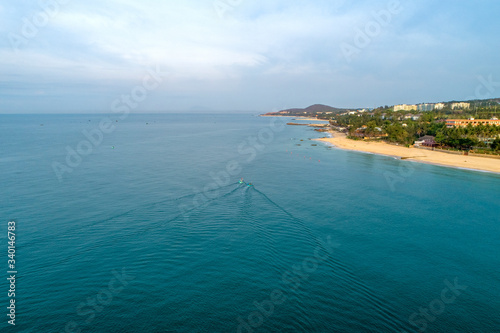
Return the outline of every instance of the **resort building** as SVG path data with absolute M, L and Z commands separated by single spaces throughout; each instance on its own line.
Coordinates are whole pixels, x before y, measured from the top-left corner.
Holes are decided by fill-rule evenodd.
M 469 109 L 470 107 L 470 103 L 461 102 L 459 103 L 452 103 L 451 108 L 452 109 Z
M 403 104 L 399 105 L 395 105 L 394 107 L 394 111 L 408 111 L 417 110 L 417 105 L 412 105 Z
M 434 109 L 435 105 L 436 104 L 430 103 L 422 103 L 417 105 L 417 110 L 420 111 L 432 111 Z
M 435 140 L 435 138 L 436 137 L 427 135 L 425 136 L 424 136 L 415 141 L 414 144 L 417 147 L 422 146 L 429 147 L 433 147 L 437 146 L 437 144 Z
M 445 104 L 443 103 L 437 103 L 435 104 L 434 105 L 434 110 L 442 110 L 445 106 Z
M 446 121 L 446 125 L 448 128 L 455 127 L 465 127 L 469 125 L 469 124 L 473 126 L 483 125 L 487 125 L 487 124 L 495 126 L 500 126 L 500 120 L 496 119 L 477 119 L 472 118 L 468 119 L 447 119 Z

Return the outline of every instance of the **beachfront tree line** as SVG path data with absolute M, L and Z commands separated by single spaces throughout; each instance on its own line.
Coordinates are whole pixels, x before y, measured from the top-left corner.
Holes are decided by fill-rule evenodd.
M 500 151 L 500 126 L 484 125 L 447 128 L 445 123 L 448 118 L 466 119 L 472 117 L 479 119 L 489 119 L 495 115 L 496 111 L 489 108 L 479 108 L 475 110 L 454 110 L 448 109 L 419 113 L 419 117 L 410 118 L 410 114 L 415 116 L 418 112 L 399 111 L 395 112 L 386 106 L 377 108 L 370 113 L 336 116 L 331 121 L 333 126 L 346 128 L 349 136 L 354 137 L 360 132 L 367 137 L 380 137 L 384 140 L 405 145 L 411 145 L 419 138 L 426 135 L 434 136 L 437 144 L 444 148 L 467 150 L 472 149 L 480 149 Z M 387 135 L 382 138 L 380 134 Z
M 470 124 L 466 127 L 460 127 L 444 128 L 436 134 L 436 142 L 446 146 L 463 150 L 467 150 L 475 148 L 489 148 L 495 151 L 500 151 L 500 126 L 480 125 L 474 127 Z

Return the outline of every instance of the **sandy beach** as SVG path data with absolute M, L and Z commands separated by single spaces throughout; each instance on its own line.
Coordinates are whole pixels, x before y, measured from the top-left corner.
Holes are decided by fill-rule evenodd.
M 332 138 L 323 138 L 315 140 L 332 144 L 338 148 L 384 155 L 407 159 L 413 161 L 438 165 L 450 167 L 472 169 L 491 172 L 500 173 L 500 159 L 483 157 L 458 155 L 416 148 L 408 148 L 401 146 L 397 146 L 381 142 L 368 142 L 348 139 L 345 134 L 337 132 L 331 132 Z

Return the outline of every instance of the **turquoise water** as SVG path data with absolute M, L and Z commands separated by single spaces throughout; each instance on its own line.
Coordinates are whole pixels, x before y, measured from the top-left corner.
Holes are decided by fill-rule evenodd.
M 499 175 L 420 164 L 381 156 L 343 151 L 309 140 L 322 136 L 308 127 L 283 125 L 283 120 L 249 115 L 139 114 L 122 119 L 110 115 L 112 130 L 95 134 L 104 115 L 0 115 L 0 212 L 3 228 L 0 245 L 7 268 L 7 221 L 16 220 L 16 328 L 9 327 L 6 307 L 0 330 L 22 332 L 435 332 L 500 332 L 500 260 Z M 8 304 L 6 281 L 1 286 L 4 306 Z M 76 151 L 67 163 L 67 146 Z M 83 133 L 94 133 L 92 145 Z

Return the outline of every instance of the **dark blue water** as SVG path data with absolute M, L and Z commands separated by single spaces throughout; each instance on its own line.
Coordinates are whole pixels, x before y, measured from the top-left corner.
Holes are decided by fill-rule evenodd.
M 302 126 L 283 126 L 283 120 L 245 115 L 221 115 L 152 114 L 127 116 L 124 120 L 110 115 L 111 123 L 99 129 L 103 115 L 0 115 L 0 220 L 5 282 L 7 277 L 7 221 L 16 221 L 16 328 L 7 323 L 8 282 L 1 283 L 3 308 L 1 330 L 21 332 L 425 332 L 500 332 L 500 224 L 498 196 L 500 185 L 499 175 L 419 164 L 386 157 L 338 150 L 308 139 L 322 135 Z M 82 131 L 92 134 L 89 140 Z

